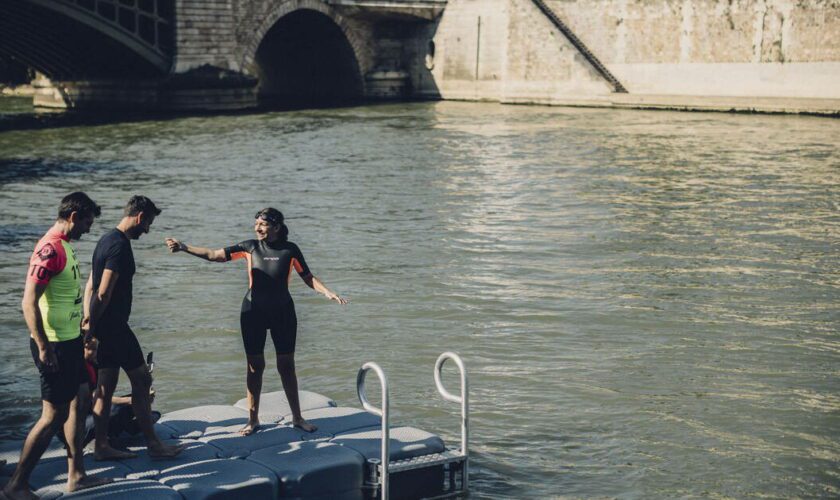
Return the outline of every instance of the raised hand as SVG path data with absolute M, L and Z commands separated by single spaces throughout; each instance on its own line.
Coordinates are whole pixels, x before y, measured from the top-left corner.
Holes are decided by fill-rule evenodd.
M 165 242 L 170 251 L 170 252 L 174 253 L 185 250 L 186 246 L 178 240 L 173 238 L 165 238 Z

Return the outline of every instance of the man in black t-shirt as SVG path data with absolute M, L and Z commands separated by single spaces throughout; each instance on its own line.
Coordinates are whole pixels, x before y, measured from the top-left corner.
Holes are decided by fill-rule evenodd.
M 115 228 L 101 237 L 94 251 L 92 263 L 92 272 L 86 288 L 85 299 L 85 319 L 92 335 L 99 339 L 99 349 L 97 357 L 99 397 L 94 407 L 96 426 L 95 459 L 100 460 L 131 458 L 137 455 L 113 448 L 108 441 L 108 423 L 113 395 L 117 385 L 120 369 L 124 369 L 130 380 L 132 389 L 132 406 L 138 423 L 147 440 L 149 455 L 153 457 L 172 457 L 180 453 L 182 447 L 165 445 L 154 432 L 149 391 L 151 384 L 151 377 L 138 341 L 128 323 L 132 301 L 132 280 L 136 269 L 130 241 L 148 232 L 155 218 L 161 212 L 150 199 L 144 196 L 133 196 L 125 207 L 123 220 Z
M 128 321 L 131 309 L 133 286 L 132 282 L 136 268 L 133 253 L 128 235 L 118 228 L 114 228 L 101 237 L 95 249 L 92 260 L 92 290 L 98 290 L 101 286 L 106 270 L 119 278 L 113 280 L 113 287 L 107 304 L 96 322 L 101 344 L 97 361 L 99 368 L 122 368 L 128 372 L 140 366 L 144 362 L 143 355 L 135 336 L 128 326 Z

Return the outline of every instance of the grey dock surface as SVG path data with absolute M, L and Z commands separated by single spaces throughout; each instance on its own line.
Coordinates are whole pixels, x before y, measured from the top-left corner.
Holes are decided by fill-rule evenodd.
M 142 437 L 133 437 L 121 444 L 140 455 L 130 460 L 97 462 L 89 451 L 84 458 L 88 474 L 115 479 L 114 483 L 73 493 L 66 493 L 67 462 L 64 447 L 55 439 L 33 472 L 30 484 L 37 494 L 45 498 L 215 499 L 358 499 L 379 497 L 375 482 L 378 459 L 382 448 L 382 422 L 379 416 L 360 409 L 337 406 L 333 400 L 317 393 L 300 391 L 300 401 L 304 418 L 319 427 L 315 433 L 307 433 L 292 426 L 289 406 L 282 391 L 262 394 L 259 415 L 262 425 L 259 431 L 245 438 L 236 432 L 247 422 L 248 414 L 245 399 L 231 406 L 213 405 L 184 409 L 165 414 L 154 426 L 158 435 L 168 443 L 185 443 L 187 448 L 175 459 L 153 460 L 147 454 Z M 390 462 L 397 466 L 391 478 L 391 498 L 419 498 L 446 495 L 448 466 L 453 462 L 440 437 L 417 428 L 396 426 L 390 428 L 389 450 Z M 8 462 L 0 471 L 0 484 L 4 484 L 13 471 L 23 442 L 7 442 L 0 445 L 0 458 Z

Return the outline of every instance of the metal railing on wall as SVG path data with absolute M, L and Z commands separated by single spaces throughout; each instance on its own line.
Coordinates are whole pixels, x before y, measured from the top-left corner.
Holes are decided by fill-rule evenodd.
M 72 4 L 107 20 L 127 32 L 134 35 L 155 48 L 163 54 L 170 54 L 173 47 L 172 29 L 174 18 L 174 2 L 170 0 L 57 0 L 64 3 Z
M 168 69 L 175 47 L 174 29 L 175 21 L 175 2 L 171 0 L 26 0 L 31 3 L 66 15 L 126 43 L 148 60 L 163 70 Z

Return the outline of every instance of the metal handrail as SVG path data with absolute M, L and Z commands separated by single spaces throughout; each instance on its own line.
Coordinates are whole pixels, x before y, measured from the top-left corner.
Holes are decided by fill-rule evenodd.
M 388 500 L 389 496 L 389 460 L 390 456 L 389 447 L 389 408 L 388 385 L 387 379 L 381 367 L 377 364 L 373 362 L 367 362 L 360 369 L 357 375 L 357 394 L 362 405 L 365 410 L 381 417 L 382 429 L 381 462 L 381 473 L 380 477 L 381 491 L 381 500 Z M 382 399 L 382 408 L 377 408 L 370 403 L 367 398 L 365 383 L 366 373 L 371 370 L 375 371 L 380 380 Z
M 464 490 L 468 490 L 468 452 L 469 430 L 469 402 L 468 393 L 469 393 L 467 372 L 464 362 L 456 353 L 450 352 L 444 352 L 438 358 L 435 364 L 434 373 L 434 378 L 437 389 L 444 399 L 452 402 L 461 403 L 461 453 L 465 458 L 463 475 L 464 483 L 463 481 Z M 442 367 L 444 362 L 449 359 L 453 360 L 460 370 L 461 396 L 456 396 L 448 392 L 443 386 L 441 378 Z
M 163 47 L 160 41 L 159 33 L 160 28 L 168 30 L 172 28 L 171 21 L 156 14 L 151 15 L 143 11 L 132 10 L 136 20 L 142 17 L 153 20 L 155 28 L 155 42 L 149 42 L 140 35 L 140 23 L 136 22 L 134 31 L 127 29 L 117 21 L 79 4 L 77 0 L 27 0 L 36 5 L 67 16 L 88 26 L 126 45 L 163 72 L 168 72 L 172 61 L 171 52 L 175 47 Z M 114 0 L 100 0 L 115 8 L 116 12 L 127 7 Z

